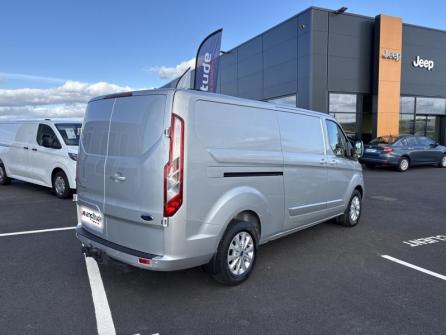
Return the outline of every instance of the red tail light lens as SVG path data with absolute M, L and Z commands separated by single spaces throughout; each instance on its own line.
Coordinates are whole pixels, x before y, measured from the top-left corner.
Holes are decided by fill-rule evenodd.
M 169 161 L 164 168 L 164 216 L 169 217 L 173 216 L 181 206 L 183 201 L 183 175 L 184 153 L 184 121 L 178 116 L 172 113 L 172 119 L 170 133 Z
M 389 147 L 386 147 L 383 149 L 384 153 L 388 153 L 393 152 L 393 149 Z

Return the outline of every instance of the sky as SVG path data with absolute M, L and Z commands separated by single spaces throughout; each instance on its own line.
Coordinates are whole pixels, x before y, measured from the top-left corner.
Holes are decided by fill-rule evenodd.
M 446 3 L 439 1 L 358 0 L 354 1 L 254 0 L 199 1 L 112 0 L 27 0 L 0 0 L 0 51 L 0 119 L 11 118 L 83 116 L 86 102 L 93 96 L 135 89 L 156 88 L 170 81 L 192 64 L 198 46 L 203 38 L 216 29 L 223 28 L 222 50 L 228 50 L 272 27 L 311 6 L 336 9 L 346 5 L 348 12 L 371 16 L 384 14 L 402 17 L 402 22 L 446 30 Z

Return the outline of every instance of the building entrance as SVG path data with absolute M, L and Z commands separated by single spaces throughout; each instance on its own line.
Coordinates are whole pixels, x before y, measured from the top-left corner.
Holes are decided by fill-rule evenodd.
M 441 141 L 441 118 L 443 118 L 439 116 L 427 115 L 417 115 L 415 122 L 415 134 L 417 135 L 426 136 L 432 138 L 434 141 L 439 142 Z

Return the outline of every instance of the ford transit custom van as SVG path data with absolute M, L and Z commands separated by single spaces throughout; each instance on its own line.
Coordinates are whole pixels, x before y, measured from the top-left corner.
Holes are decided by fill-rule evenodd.
M 55 120 L 45 119 L 43 120 L 9 121 L 0 122 L 0 185 L 5 185 L 9 183 L 11 178 L 28 182 L 52 188 L 56 196 L 60 198 L 68 198 L 76 187 L 75 176 L 78 146 L 81 130 L 81 119 L 63 119 Z
M 358 150 L 350 143 L 339 124 L 329 115 L 280 105 L 191 90 L 160 89 L 111 95 L 94 98 L 88 104 L 79 148 L 77 186 L 78 222 L 76 232 L 86 254 L 96 256 L 105 254 L 119 261 L 147 270 L 170 271 L 203 265 L 219 281 L 228 285 L 236 285 L 247 279 L 254 268 L 259 245 L 333 218 L 343 225 L 353 227 L 360 221 L 364 192 L 362 170 L 358 160 Z

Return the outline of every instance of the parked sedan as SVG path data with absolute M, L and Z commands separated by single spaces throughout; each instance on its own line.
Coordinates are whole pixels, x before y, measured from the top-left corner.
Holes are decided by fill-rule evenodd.
M 446 168 L 446 147 L 439 144 L 427 137 L 410 135 L 402 135 L 400 136 L 387 136 L 379 137 L 371 141 L 364 149 L 364 155 L 359 161 L 369 167 L 374 167 L 377 165 L 385 165 L 392 166 L 402 172 L 407 171 L 410 166 L 432 164 L 438 165 L 440 167 Z

